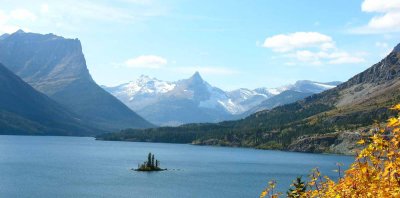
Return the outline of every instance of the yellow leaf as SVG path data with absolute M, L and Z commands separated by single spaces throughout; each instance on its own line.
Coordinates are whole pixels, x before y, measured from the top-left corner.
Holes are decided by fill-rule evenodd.
M 361 144 L 359 145 L 365 144 L 365 140 L 363 139 L 360 140 L 356 143 L 359 144 Z
M 389 127 L 394 126 L 398 123 L 398 119 L 394 118 L 390 118 L 388 121 L 388 125 Z
M 390 109 L 395 110 L 400 110 L 400 104 L 398 104 L 394 106 Z
M 263 190 L 260 196 L 260 198 L 264 198 L 267 194 L 267 191 L 264 190 L 264 192 Z

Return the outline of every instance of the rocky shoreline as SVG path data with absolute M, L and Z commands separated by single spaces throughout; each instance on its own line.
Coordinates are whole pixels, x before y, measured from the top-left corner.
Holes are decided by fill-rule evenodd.
M 272 144 L 267 147 L 256 147 L 256 149 L 271 150 L 280 150 L 293 152 L 314 153 L 340 154 L 343 155 L 355 155 L 357 151 L 362 150 L 360 149 L 364 148 L 356 143 L 362 138 L 368 137 L 368 133 L 364 130 L 359 130 L 355 131 L 348 131 L 338 132 L 323 134 L 307 135 L 299 137 L 295 140 L 289 145 L 285 148 L 279 147 L 279 145 L 272 145 Z M 228 142 L 222 141 L 218 139 L 209 139 L 207 140 L 199 141 L 197 140 L 192 142 L 192 145 L 215 146 L 240 147 L 244 147 L 255 148 L 251 146 L 244 146 L 237 142 Z
M 288 146 L 287 150 L 296 152 L 317 153 L 325 153 L 338 154 L 351 155 L 355 155 L 357 151 L 362 150 L 360 149 L 364 148 L 356 143 L 365 135 L 359 132 L 351 132 L 348 131 L 344 132 L 339 132 L 317 135 L 300 137 Z

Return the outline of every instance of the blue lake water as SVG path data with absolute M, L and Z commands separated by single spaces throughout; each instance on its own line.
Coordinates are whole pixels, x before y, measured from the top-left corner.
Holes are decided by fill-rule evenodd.
M 119 142 L 96 141 L 92 138 L 82 137 L 48 137 L 26 136 L 0 136 L 0 197 L 39 197 L 43 198 L 82 197 L 124 197 L 147 198 L 160 197 L 164 198 L 197 197 L 215 198 L 226 197 L 258 197 L 263 188 L 269 180 L 274 179 L 278 181 L 278 190 L 286 191 L 291 181 L 298 175 L 307 175 L 313 167 L 319 167 L 325 175 L 334 177 L 338 174 L 332 171 L 337 161 L 349 166 L 354 157 L 332 155 L 310 154 L 235 148 L 195 146 L 178 144 Z M 137 172 L 130 170 L 146 160 L 148 152 L 155 153 L 156 158 L 160 160 L 162 168 L 175 169 L 181 169 L 159 172 Z

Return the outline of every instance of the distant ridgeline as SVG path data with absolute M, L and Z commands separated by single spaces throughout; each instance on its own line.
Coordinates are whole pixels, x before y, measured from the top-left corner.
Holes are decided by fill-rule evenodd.
M 349 133 L 360 136 L 360 129 L 367 128 L 376 122 L 384 121 L 390 116 L 395 114 L 388 107 L 400 102 L 400 44 L 383 60 L 345 82 L 332 89 L 308 97 L 294 103 L 255 113 L 243 119 L 235 121 L 227 121 L 214 124 L 188 124 L 177 127 L 165 127 L 149 129 L 128 129 L 115 133 L 103 134 L 96 138 L 103 140 L 156 142 L 179 143 L 190 143 L 202 145 L 213 145 L 230 146 L 251 147 L 265 149 L 279 149 L 308 152 L 331 152 L 330 144 L 340 144 L 339 140 L 343 133 Z M 358 139 L 344 137 L 341 141 L 345 142 L 349 140 Z M 306 143 L 300 146 L 296 144 Z
M 155 158 L 154 154 L 149 153 L 147 161 L 146 161 L 142 164 L 138 164 L 138 168 L 133 170 L 138 171 L 163 171 L 168 169 L 163 169 L 159 167 L 160 165 L 160 161 L 156 159 Z

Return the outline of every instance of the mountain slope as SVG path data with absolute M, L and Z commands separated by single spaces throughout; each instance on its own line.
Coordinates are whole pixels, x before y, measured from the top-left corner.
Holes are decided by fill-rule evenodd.
M 230 113 L 222 106 L 220 102 L 226 100 L 226 96 L 224 92 L 217 88 L 213 87 L 202 79 L 199 73 L 195 73 L 191 78 L 176 82 L 173 89 L 162 94 L 162 96 L 158 97 L 157 102 L 137 111 L 143 116 L 152 120 L 156 123 L 159 123 L 165 125 L 177 125 L 185 123 L 204 122 L 218 122 L 226 119 L 230 119 Z
M 278 92 L 278 91 L 265 88 L 258 88 L 254 90 L 252 90 L 244 88 L 240 88 L 235 90 L 227 92 L 226 93 L 229 99 L 227 104 L 231 104 L 232 107 L 234 107 L 230 112 L 234 115 L 235 115 L 241 118 L 243 113 L 254 107 L 258 105 L 267 99 L 274 96 L 279 93 Z
M 302 99 L 314 94 L 315 93 L 309 92 L 302 92 L 291 90 L 286 90 L 279 94 L 265 100 L 263 102 L 244 113 L 247 116 L 260 111 L 265 110 L 271 109 L 279 106 L 295 102 Z
M 110 130 L 120 129 L 128 127 L 137 128 L 149 127 L 154 126 L 135 113 L 114 97 L 105 91 L 95 83 L 91 77 L 87 68 L 80 41 L 76 39 L 67 39 L 51 34 L 43 35 L 19 31 L 0 40 L 0 62 L 4 63 L 7 67 L 36 89 L 44 93 L 53 99 L 81 117 L 89 123 L 99 128 Z
M 284 86 L 278 89 L 278 94 L 266 99 L 261 103 L 251 108 L 242 114 L 242 118 L 246 117 L 250 115 L 259 111 L 272 109 L 279 106 L 292 103 L 305 98 L 308 96 L 328 90 L 334 88 L 342 82 L 337 81 L 324 83 L 306 80 L 299 80 L 295 84 Z
M 308 92 L 317 93 L 335 86 L 330 83 L 321 83 L 309 81 L 298 81 L 295 84 L 273 89 L 265 88 L 260 88 L 253 90 L 242 88 L 231 91 L 225 91 L 211 85 L 202 79 L 197 71 L 191 78 L 173 82 L 163 81 L 143 75 L 137 80 L 114 87 L 104 87 L 105 89 L 119 99 L 125 104 L 148 120 L 152 122 L 163 126 L 167 125 L 171 126 L 188 123 L 212 122 L 216 122 L 224 120 L 231 120 L 244 117 L 258 110 L 269 109 L 273 107 L 293 102 L 310 95 Z M 264 100 L 266 107 L 260 106 Z M 271 99 L 269 103 L 267 101 Z
M 227 99 L 225 92 L 205 82 L 197 71 L 194 75 L 189 78 L 175 82 L 160 81 L 160 80 L 146 76 L 141 76 L 137 81 L 133 81 L 116 87 L 104 88 L 132 109 L 151 122 L 160 125 L 165 125 L 174 126 L 186 123 L 203 122 L 217 122 L 227 119 L 231 119 L 231 115 L 223 104 Z
M 334 88 L 338 85 L 342 83 L 338 81 L 328 82 L 324 83 L 306 80 L 299 80 L 301 81 L 297 81 L 295 84 L 287 86 L 287 90 L 298 91 L 296 92 L 313 93 L 320 93 L 326 90 Z
M 242 89 L 226 92 L 205 82 L 197 71 L 192 77 L 174 82 L 163 81 L 143 75 L 137 80 L 114 87 L 103 87 L 109 92 L 119 99 L 125 104 L 135 111 L 146 118 L 162 125 L 171 121 L 177 123 L 187 123 L 187 121 L 176 118 L 162 121 L 155 118 L 155 116 L 164 117 L 162 112 L 154 116 L 152 111 L 157 111 L 157 106 L 164 106 L 159 108 L 161 111 L 169 105 L 174 107 L 171 109 L 183 109 L 188 103 L 192 103 L 191 108 L 197 108 L 197 111 L 208 110 L 207 116 L 212 117 L 197 120 L 196 118 L 184 117 L 195 122 L 202 122 L 200 121 L 213 122 L 228 119 L 231 115 L 238 114 L 251 107 L 260 103 L 264 100 L 269 97 L 265 94 L 260 94 L 252 90 Z M 185 102 L 181 108 L 179 104 Z M 214 116 L 212 110 L 216 113 Z
M 6 68 L 1 63 L 0 66 L 0 134 L 12 134 L 35 135 L 93 135 L 97 133 L 102 132 L 86 126 L 83 123 L 78 117 L 65 109 L 45 95 L 37 91 Z
M 174 128 L 161 128 L 149 130 L 125 130 L 118 133 L 108 134 L 97 137 L 100 139 L 142 141 L 174 142 L 187 143 L 221 145 L 287 149 L 296 139 L 305 135 L 326 134 L 341 131 L 352 131 L 372 125 L 376 121 L 385 121 L 392 113 L 388 107 L 400 102 L 400 44 L 383 60 L 345 82 L 332 89 L 323 92 L 319 94 L 315 94 L 297 102 L 277 107 L 271 110 L 266 110 L 255 113 L 244 119 L 236 121 L 222 122 L 215 124 L 200 124 L 186 125 Z

